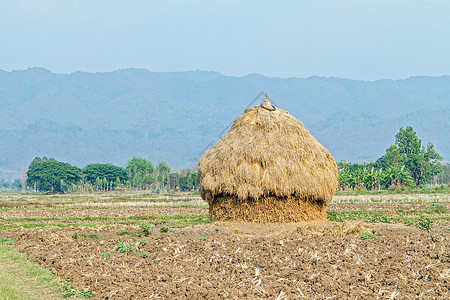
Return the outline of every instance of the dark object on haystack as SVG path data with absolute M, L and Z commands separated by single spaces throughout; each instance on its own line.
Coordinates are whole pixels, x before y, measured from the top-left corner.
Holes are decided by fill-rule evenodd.
M 302 123 L 285 111 L 271 105 L 266 98 L 261 105 L 247 109 L 242 116 L 236 119 L 226 136 L 204 154 L 198 164 L 198 174 L 197 181 L 202 198 L 208 202 L 210 218 L 214 221 L 240 221 L 261 223 L 270 222 L 292 222 L 326 220 L 326 203 L 331 201 L 338 184 L 338 169 L 333 157 L 305 128 Z

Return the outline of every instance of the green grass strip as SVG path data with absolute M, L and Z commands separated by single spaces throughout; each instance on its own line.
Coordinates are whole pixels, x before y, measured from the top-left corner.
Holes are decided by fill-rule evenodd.
M 11 247 L 4 245 L 0 245 L 0 299 L 63 299 L 59 294 L 59 288 L 56 282 L 56 278 L 51 271 L 43 268 L 27 260 L 25 256 L 17 253 L 12 250 Z
M 110 206 L 112 207 L 106 206 L 83 206 L 70 205 L 66 206 L 31 206 L 9 207 L 0 207 L 0 210 L 24 210 L 22 209 L 31 210 L 75 210 L 73 209 L 82 210 L 107 210 L 115 209 L 113 210 L 128 209 L 151 209 L 168 208 L 172 209 L 177 208 L 198 208 L 207 209 L 209 205 L 179 205 L 157 206 L 122 206 L 118 207 Z
M 142 223 L 142 221 L 151 221 L 149 222 L 155 225 L 164 224 L 169 224 L 173 226 L 182 226 L 203 224 L 210 223 L 208 214 L 188 214 L 186 215 L 158 216 L 137 216 L 123 217 L 107 218 L 113 221 L 85 224 L 81 223 L 60 223 L 56 222 L 46 223 L 33 223 L 11 224 L 7 224 L 0 226 L 0 230 L 5 230 L 17 228 L 42 228 L 52 226 L 62 228 L 72 226 L 94 227 L 102 225 L 137 225 Z M 104 220 L 103 217 L 91 217 L 79 218 L 75 217 L 74 220 L 88 221 L 99 220 Z
M 65 217 L 57 218 L 59 217 L 37 218 L 18 218 L 4 219 L 0 219 L 0 222 L 24 222 L 24 221 L 28 222 L 51 221 L 60 220 L 60 221 L 64 220 L 71 221 L 101 221 L 112 220 L 116 221 L 123 220 L 151 220 L 160 219 L 167 220 L 171 219 L 171 220 L 199 218 L 204 218 L 209 216 L 206 214 L 178 214 L 176 215 L 150 216 L 137 216 L 115 217 L 100 216 L 98 217 Z
M 339 222 L 343 222 L 349 220 L 362 220 L 366 221 L 370 223 L 395 223 L 402 222 L 407 224 L 411 224 L 422 219 L 424 215 L 414 216 L 400 216 L 392 217 L 388 215 L 389 211 L 370 211 L 361 210 L 357 211 L 328 211 L 327 214 L 328 214 L 327 219 L 330 221 Z M 446 215 L 447 216 L 441 216 L 431 217 L 427 219 L 434 220 L 450 220 L 450 216 Z

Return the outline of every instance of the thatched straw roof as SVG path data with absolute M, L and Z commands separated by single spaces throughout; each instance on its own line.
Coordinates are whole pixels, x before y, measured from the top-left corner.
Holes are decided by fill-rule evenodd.
M 305 128 L 303 124 L 292 116 L 286 111 L 272 106 L 266 97 L 265 101 L 260 105 L 247 109 L 242 116 L 236 119 L 226 136 L 204 154 L 198 164 L 198 182 L 202 198 L 211 203 L 216 196 L 232 196 L 241 201 L 249 199 L 256 200 L 266 196 L 277 197 L 294 197 L 311 201 L 317 201 L 330 202 L 336 189 L 338 172 L 336 163 L 331 155 Z

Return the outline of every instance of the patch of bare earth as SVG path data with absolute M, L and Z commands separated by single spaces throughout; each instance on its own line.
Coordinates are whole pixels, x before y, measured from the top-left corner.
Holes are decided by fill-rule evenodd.
M 371 224 L 359 222 L 348 222 L 340 223 L 324 222 L 275 225 L 228 223 L 222 223 L 170 229 L 168 233 L 161 233 L 155 228 L 151 236 L 122 236 L 115 233 L 116 229 L 111 227 L 28 230 L 1 233 L 14 239 L 14 246 L 17 251 L 27 254 L 30 260 L 54 271 L 59 277 L 73 279 L 72 285 L 76 288 L 91 291 L 96 299 L 136 299 L 159 298 L 182 299 L 229 299 L 250 298 L 294 299 L 298 298 L 313 299 L 406 299 L 424 298 L 429 299 L 450 299 L 450 235 L 448 230 L 435 226 L 430 232 L 398 224 Z M 134 251 L 121 253 L 116 249 L 121 240 L 135 247 Z M 98 233 L 98 238 L 83 237 L 73 238 L 73 233 Z M 376 234 L 376 238 L 363 240 L 358 237 L 364 232 Z M 100 253 L 112 253 L 113 257 L 101 258 Z M 137 252 L 149 254 L 147 258 L 138 257 Z M 126 229 L 140 229 L 129 225 Z

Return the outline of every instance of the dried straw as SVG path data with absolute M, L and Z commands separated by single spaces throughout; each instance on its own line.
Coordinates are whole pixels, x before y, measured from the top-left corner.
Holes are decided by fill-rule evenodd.
M 252 201 L 240 201 L 235 198 L 223 197 L 216 197 L 214 201 L 209 204 L 209 212 L 211 221 L 237 221 L 259 223 L 286 223 L 318 220 L 322 221 L 326 220 L 326 207 L 324 201 L 317 201 L 301 200 L 296 197 L 278 197 L 268 196 Z
M 197 180 L 202 198 L 209 203 L 211 220 L 240 220 L 254 222 L 286 222 L 324 219 L 325 203 L 331 201 L 337 186 L 337 166 L 332 156 L 305 128 L 302 123 L 280 108 L 275 108 L 265 99 L 263 106 L 256 106 L 246 110 L 242 116 L 236 119 L 226 136 L 204 154 L 197 165 L 199 171 Z

